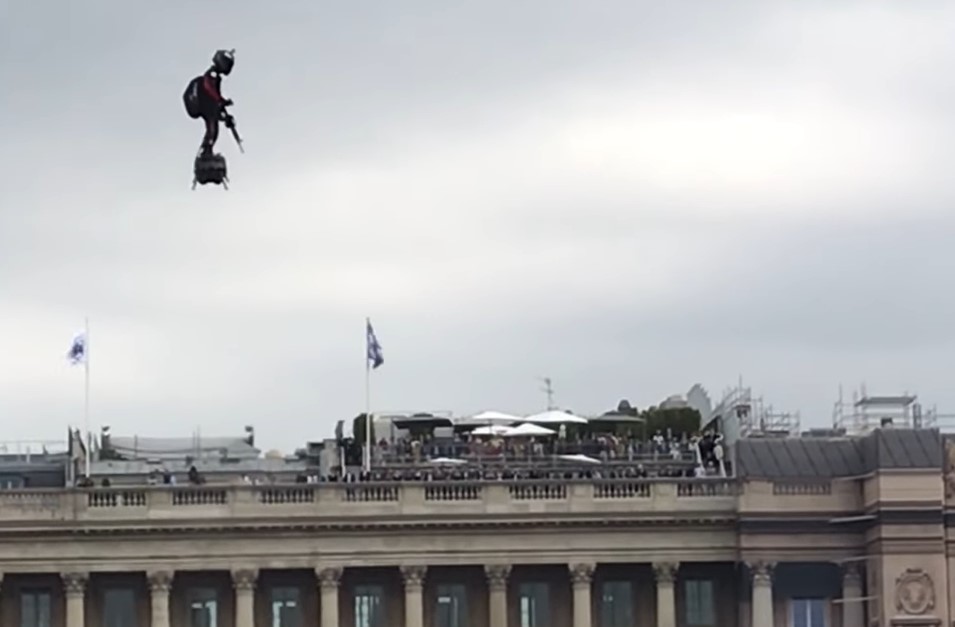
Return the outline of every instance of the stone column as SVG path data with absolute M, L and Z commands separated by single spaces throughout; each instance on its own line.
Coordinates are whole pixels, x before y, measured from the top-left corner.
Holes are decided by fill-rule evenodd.
M 343 568 L 339 567 L 317 567 L 316 574 L 319 582 L 321 614 L 320 627 L 340 627 L 339 610 L 339 591 Z
M 254 606 L 254 597 L 258 573 L 256 569 L 246 568 L 232 570 L 232 577 L 235 594 L 235 627 L 255 627 Z
M 166 571 L 152 571 L 147 573 L 147 579 L 149 587 L 151 600 L 151 627 L 170 627 L 169 612 L 169 601 L 170 593 L 173 577 L 173 573 Z
M 85 594 L 89 577 L 88 573 L 72 572 L 70 573 L 64 573 L 61 575 L 63 582 L 66 599 L 66 627 L 85 627 Z
M 865 601 L 861 600 L 864 594 L 862 578 L 858 562 L 848 562 L 843 565 L 843 577 L 842 594 L 843 598 L 842 609 L 842 627 L 864 627 Z
M 655 562 L 653 568 L 656 582 L 657 600 L 657 627 L 676 627 L 676 613 L 675 584 L 679 564 L 674 562 Z
M 428 567 L 419 565 L 408 565 L 400 568 L 404 584 L 405 596 L 405 620 L 404 627 L 424 627 L 423 602 L 423 592 L 425 579 Z
M 773 627 L 774 623 L 773 592 L 773 574 L 775 563 L 763 561 L 756 561 L 748 564 L 751 573 L 752 583 L 752 627 Z
M 573 594 L 573 627 L 593 627 L 592 612 L 592 582 L 596 564 L 592 563 L 578 563 L 569 565 Z
M 489 627 L 508 627 L 507 583 L 511 570 L 511 565 L 486 565 L 485 570 L 488 584 L 489 596 Z

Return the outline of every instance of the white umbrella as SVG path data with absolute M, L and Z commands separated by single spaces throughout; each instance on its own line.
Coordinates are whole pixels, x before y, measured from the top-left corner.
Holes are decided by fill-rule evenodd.
M 503 435 L 510 431 L 510 427 L 503 425 L 485 425 L 487 426 L 482 426 L 475 429 L 470 432 L 472 435 L 485 436 Z
M 568 461 L 594 464 L 598 464 L 603 463 L 599 460 L 585 455 L 579 454 L 572 455 L 559 455 L 560 459 Z
M 537 436 L 555 435 L 555 431 L 540 426 L 528 423 L 524 423 L 516 427 L 510 428 L 507 432 L 503 434 L 506 437 Z
M 437 458 L 432 458 L 429 463 L 443 465 L 441 464 L 452 465 L 458 465 L 466 463 L 465 460 L 443 457 Z
M 524 419 L 527 422 L 545 424 L 560 424 L 569 423 L 584 424 L 589 423 L 587 419 L 573 414 L 558 410 L 550 410 L 532 415 Z
M 499 423 L 503 422 L 510 423 L 514 423 L 522 420 L 519 416 L 496 411 L 484 411 L 467 419 L 470 421 L 484 423 Z

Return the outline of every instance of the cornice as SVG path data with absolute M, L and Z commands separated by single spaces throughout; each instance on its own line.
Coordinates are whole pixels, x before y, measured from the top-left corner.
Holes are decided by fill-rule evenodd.
M 869 554 L 885 555 L 904 554 L 911 555 L 915 554 L 932 555 L 946 554 L 942 544 L 936 539 L 910 538 L 895 538 L 891 539 L 875 539 L 865 544 L 866 550 Z
M 439 531 L 489 532 L 526 529 L 538 532 L 557 532 L 579 529 L 615 529 L 672 530 L 676 528 L 695 530 L 719 527 L 732 531 L 736 524 L 736 515 L 702 516 L 677 518 L 655 515 L 605 516 L 597 517 L 588 515 L 569 517 L 539 517 L 533 516 L 486 521 L 476 520 L 456 520 L 444 521 L 427 518 L 407 520 L 403 518 L 392 521 L 279 521 L 275 520 L 261 521 L 157 521 L 153 524 L 138 523 L 105 525 L 88 523 L 47 526 L 40 528 L 27 527 L 7 528 L 0 527 L 0 540 L 27 537 L 34 538 L 135 537 L 160 537 L 211 534 L 244 534 L 266 532 L 283 534 L 348 533 L 428 533 Z
M 259 570 L 334 569 L 358 566 L 399 567 L 414 563 L 426 564 L 430 567 L 485 564 L 566 565 L 581 563 L 620 564 L 648 563 L 659 561 L 725 562 L 738 560 L 739 550 L 734 546 L 685 549 L 679 545 L 665 547 L 645 548 L 641 547 L 592 549 L 583 550 L 554 548 L 550 550 L 530 549 L 501 551 L 490 547 L 448 551 L 392 551 L 356 556 L 355 551 L 327 551 L 307 553 L 288 553 L 272 549 L 259 552 L 243 553 L 241 557 L 186 554 L 173 558 L 163 557 L 160 565 L 171 572 L 221 570 L 234 570 L 237 563 L 252 565 Z M 16 559 L 4 560 L 3 565 L 10 572 L 22 573 L 97 572 L 151 571 L 153 558 L 140 556 L 101 555 L 94 557 L 34 560 Z

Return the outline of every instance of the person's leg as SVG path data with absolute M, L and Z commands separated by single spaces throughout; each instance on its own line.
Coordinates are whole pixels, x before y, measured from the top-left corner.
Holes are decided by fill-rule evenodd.
M 203 119 L 205 123 L 205 132 L 202 143 L 202 156 L 207 157 L 213 155 L 213 149 L 218 137 L 219 127 L 219 123 L 218 116 L 210 113 L 204 112 Z

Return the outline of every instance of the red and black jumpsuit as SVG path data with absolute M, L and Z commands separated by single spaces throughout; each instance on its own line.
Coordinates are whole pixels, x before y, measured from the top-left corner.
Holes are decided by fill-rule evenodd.
M 202 144 L 202 152 L 207 155 L 211 154 L 218 137 L 220 121 L 226 100 L 221 93 L 221 83 L 222 77 L 214 69 L 210 69 L 202 76 L 200 88 L 198 94 L 199 112 L 205 123 L 206 129 Z

